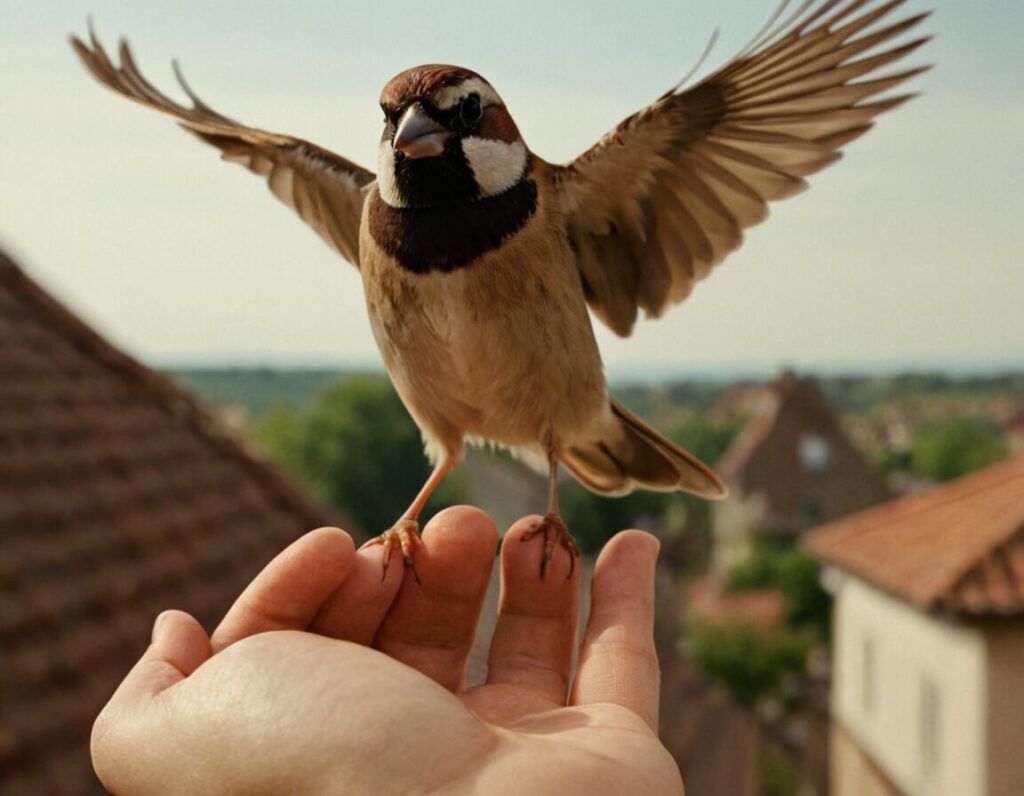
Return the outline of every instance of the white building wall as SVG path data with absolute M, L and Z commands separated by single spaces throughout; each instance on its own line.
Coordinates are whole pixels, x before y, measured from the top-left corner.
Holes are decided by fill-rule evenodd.
M 979 632 L 938 620 L 849 576 L 841 576 L 836 594 L 834 631 L 832 713 L 891 780 L 906 793 L 924 796 L 981 796 L 985 795 L 986 660 L 984 638 Z M 928 764 L 928 716 L 934 736 L 935 763 Z
M 729 497 L 722 501 L 715 501 L 711 506 L 714 535 L 714 544 L 712 566 L 713 575 L 721 579 L 725 579 L 733 569 L 750 559 L 753 549 L 753 540 L 768 513 L 768 505 L 765 496 L 759 493 L 747 495 L 739 488 L 734 487 Z

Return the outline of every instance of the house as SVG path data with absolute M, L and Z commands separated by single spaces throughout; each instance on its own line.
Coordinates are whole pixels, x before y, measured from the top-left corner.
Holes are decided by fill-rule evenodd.
M 931 796 L 1015 796 L 1024 792 L 1024 458 L 1017 457 L 924 493 L 911 495 L 823 526 L 803 537 L 807 548 L 826 565 L 826 581 L 834 590 L 831 783 L 834 796 L 870 796 L 874 794 L 927 794 Z
M 755 410 L 715 468 L 730 487 L 730 497 L 712 506 L 714 543 L 713 570 L 719 579 L 749 556 L 755 537 L 790 541 L 807 528 L 861 509 L 886 499 L 890 495 L 883 481 L 848 440 L 815 381 L 786 371 L 775 381 L 755 392 L 745 387 L 742 404 Z
M 271 557 L 304 532 L 324 524 L 352 524 L 320 508 L 298 491 L 274 468 L 250 454 L 206 410 L 170 382 L 114 348 L 0 253 L 0 792 L 11 795 L 104 793 L 92 772 L 87 746 L 93 718 L 149 642 L 152 623 L 159 611 L 173 606 L 191 612 L 210 630 L 247 583 Z

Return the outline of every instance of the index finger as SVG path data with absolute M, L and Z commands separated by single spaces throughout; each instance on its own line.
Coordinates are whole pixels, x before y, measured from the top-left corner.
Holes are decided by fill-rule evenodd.
M 640 716 L 653 731 L 657 732 L 660 676 L 654 641 L 654 582 L 659 543 L 653 536 L 639 531 L 625 531 L 615 536 L 605 547 L 596 563 L 591 588 L 591 611 L 581 648 L 577 674 L 570 701 L 572 705 L 607 703 L 623 706 Z
M 251 582 L 229 610 L 211 637 L 214 653 L 246 637 L 274 630 L 305 630 L 332 593 L 346 580 L 353 565 L 355 551 L 351 536 L 337 528 L 325 527 L 307 533 L 276 556 Z

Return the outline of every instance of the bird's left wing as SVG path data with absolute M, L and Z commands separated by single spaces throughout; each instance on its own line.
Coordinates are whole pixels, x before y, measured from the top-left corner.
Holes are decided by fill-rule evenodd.
M 103 84 L 127 98 L 175 117 L 184 128 L 221 150 L 223 159 L 240 164 L 266 179 L 272 194 L 290 207 L 332 247 L 355 265 L 359 264 L 358 236 L 362 207 L 367 188 L 375 179 L 373 173 L 329 151 L 301 139 L 268 132 L 240 124 L 214 111 L 195 95 L 174 66 L 179 81 L 192 103 L 191 108 L 178 104 L 154 88 L 139 72 L 127 43 L 123 39 L 119 46 L 119 66 L 113 63 L 91 30 L 89 45 L 72 36 L 71 43 L 86 67 Z
M 926 13 L 891 23 L 883 21 L 905 0 L 802 0 L 789 18 L 782 16 L 790 0 L 785 0 L 763 33 L 731 63 L 688 90 L 671 89 L 652 105 L 628 118 L 587 152 L 554 172 L 566 226 L 590 308 L 618 335 L 629 335 L 641 308 L 654 317 L 689 294 L 694 284 L 740 244 L 743 230 L 767 216 L 767 202 L 790 196 L 807 186 L 803 178 L 835 162 L 842 146 L 871 128 L 873 117 L 903 102 L 908 96 L 866 101 L 924 70 L 915 69 L 868 80 L 860 79 L 902 58 L 926 41 L 925 37 L 896 47 L 890 42 L 917 24 Z

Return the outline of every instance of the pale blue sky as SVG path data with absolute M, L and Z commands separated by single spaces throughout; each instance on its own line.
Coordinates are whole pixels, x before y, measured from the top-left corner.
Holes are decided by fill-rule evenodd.
M 35 276 L 116 342 L 149 362 L 376 363 L 377 357 L 365 315 L 358 275 L 271 197 L 259 179 L 227 163 L 162 117 L 111 95 L 82 71 L 65 41 L 68 31 L 84 32 L 88 12 L 106 43 L 127 34 L 146 73 L 161 86 L 174 87 L 168 61 L 176 55 L 195 89 L 218 110 L 254 125 L 308 137 L 373 169 L 380 122 L 376 101 L 380 88 L 394 73 L 420 62 L 460 63 L 484 74 L 505 98 L 529 145 L 543 157 L 565 161 L 586 148 L 620 119 L 653 99 L 690 69 L 717 25 L 723 32 L 707 66 L 717 66 L 741 48 L 772 11 L 776 0 L 649 0 L 645 2 L 451 2 L 163 3 L 0 0 L 0 242 Z M 748 233 L 746 245 L 664 319 L 642 323 L 630 341 L 598 332 L 611 371 L 650 367 L 671 370 L 820 365 L 1024 363 L 1024 155 L 1024 5 L 1017 1 L 910 0 L 908 10 L 938 9 L 925 28 L 939 36 L 915 58 L 938 66 L 910 86 L 925 95 L 879 122 L 878 128 L 850 146 L 843 161 L 812 179 L 811 191 L 774 207 L 769 221 Z

